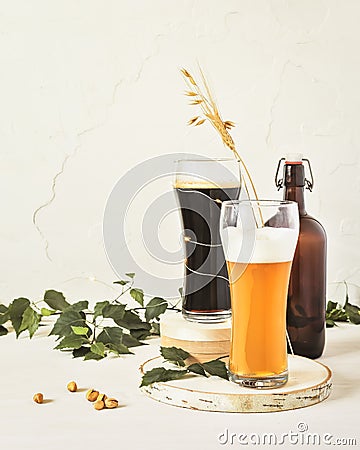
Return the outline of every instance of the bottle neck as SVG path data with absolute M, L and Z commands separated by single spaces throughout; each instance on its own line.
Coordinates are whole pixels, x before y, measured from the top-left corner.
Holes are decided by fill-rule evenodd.
M 284 200 L 294 201 L 298 203 L 298 206 L 300 215 L 306 215 L 304 193 L 305 179 L 304 166 L 300 163 L 293 164 L 285 164 L 284 169 L 284 184 L 285 188 L 284 193 Z
M 291 187 L 286 187 L 284 191 L 284 200 L 294 201 L 298 203 L 299 214 L 302 215 L 306 215 L 305 205 L 304 194 L 304 187 L 295 187 L 289 186 Z

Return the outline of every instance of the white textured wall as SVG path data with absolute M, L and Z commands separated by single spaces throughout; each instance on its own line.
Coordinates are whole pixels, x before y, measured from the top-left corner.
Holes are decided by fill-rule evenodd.
M 193 69 L 198 59 L 207 73 L 225 118 L 237 122 L 233 135 L 244 158 L 249 166 L 262 197 L 274 197 L 273 175 L 278 159 L 288 151 L 301 151 L 312 161 L 316 182 L 314 193 L 307 195 L 308 210 L 326 226 L 329 239 L 329 281 L 347 280 L 360 285 L 359 243 L 360 239 L 360 181 L 359 168 L 360 126 L 360 3 L 356 0 L 221 0 L 154 0 L 148 1 L 96 0 L 2 0 L 0 11 L 0 140 L 0 194 L 1 210 L 0 243 L 1 259 L 0 300 L 7 301 L 19 295 L 40 296 L 44 288 L 58 288 L 77 298 L 105 298 L 113 288 L 88 279 L 93 277 L 109 284 L 115 279 L 103 252 L 101 223 L 104 206 L 110 190 L 120 176 L 143 159 L 169 152 L 196 152 L 212 156 L 227 156 L 228 152 L 209 126 L 193 129 L 186 128 L 186 121 L 193 113 L 181 94 L 184 88 L 178 69 L 182 66 Z

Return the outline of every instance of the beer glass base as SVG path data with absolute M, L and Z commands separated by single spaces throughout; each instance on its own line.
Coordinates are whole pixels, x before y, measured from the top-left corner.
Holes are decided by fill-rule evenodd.
M 230 318 L 231 318 L 231 310 L 220 311 L 214 312 L 194 312 L 183 310 L 182 313 L 184 318 L 189 321 L 193 322 L 204 323 L 217 323 L 224 322 Z
M 239 375 L 229 372 L 230 381 L 234 382 L 237 384 L 247 388 L 264 389 L 270 389 L 280 387 L 284 385 L 288 380 L 288 371 L 286 370 L 280 374 L 268 377 L 243 377 Z

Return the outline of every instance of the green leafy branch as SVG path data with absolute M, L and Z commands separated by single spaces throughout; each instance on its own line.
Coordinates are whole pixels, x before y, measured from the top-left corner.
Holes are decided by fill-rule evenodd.
M 82 357 L 86 360 L 98 360 L 102 359 L 111 353 L 118 355 L 132 353 L 130 348 L 143 345 L 142 341 L 151 336 L 158 336 L 160 331 L 159 316 L 169 309 L 178 309 L 160 297 L 154 297 L 145 303 L 145 297 L 142 289 L 134 287 L 134 273 L 126 273 L 127 279 L 113 282 L 121 287 L 121 292 L 114 300 L 97 302 L 92 310 L 90 310 L 88 301 L 84 300 L 71 304 L 67 301 L 62 293 L 54 290 L 46 291 L 43 299 L 38 302 L 32 302 L 26 298 L 17 298 L 8 306 L 0 304 L 0 335 L 6 335 L 10 328 L 3 326 L 11 323 L 17 338 L 27 330 L 31 339 L 42 324 L 42 318 L 52 316 L 58 316 L 49 334 L 57 337 L 58 342 L 55 349 L 72 353 L 73 357 Z M 119 299 L 127 293 L 141 306 L 137 308 L 128 309 L 126 304 L 121 303 Z M 46 307 L 41 307 L 40 303 L 45 303 Z
M 343 306 L 337 302 L 329 301 L 328 302 L 326 310 L 326 327 L 330 328 L 336 326 L 337 326 L 336 322 L 350 322 L 357 325 L 360 324 L 360 309 L 358 306 L 350 304 L 349 301 L 348 286 L 345 281 L 346 296 L 345 294 L 345 302 Z
M 171 369 L 167 369 L 163 367 L 156 367 L 144 373 L 140 387 L 144 387 L 156 382 L 162 382 L 180 379 L 190 374 L 200 375 L 205 377 L 216 376 L 228 380 L 228 373 L 225 363 L 221 360 L 223 357 L 203 363 L 194 363 L 186 366 L 185 360 L 190 357 L 190 354 L 181 348 L 173 347 L 160 347 L 160 352 L 165 361 L 173 364 L 178 368 Z

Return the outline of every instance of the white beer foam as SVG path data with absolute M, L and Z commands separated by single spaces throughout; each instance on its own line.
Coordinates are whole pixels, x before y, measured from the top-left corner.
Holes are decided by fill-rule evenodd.
M 225 256 L 226 260 L 232 262 L 249 263 L 264 263 L 287 262 L 292 260 L 296 248 L 298 236 L 298 231 L 294 229 L 265 227 L 257 229 L 244 230 L 240 227 L 228 227 L 222 230 L 222 237 Z

